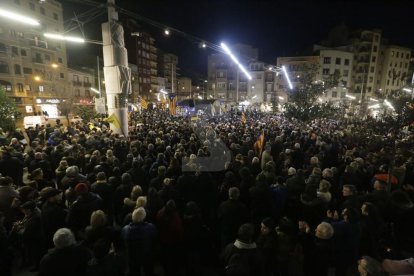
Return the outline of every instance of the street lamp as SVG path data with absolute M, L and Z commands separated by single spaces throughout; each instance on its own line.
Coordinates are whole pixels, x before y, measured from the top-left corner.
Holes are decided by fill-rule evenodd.
M 40 26 L 40 24 L 37 20 L 23 15 L 17 14 L 11 11 L 3 9 L 0 8 L 0 16 L 6 18 L 10 20 L 17 21 L 17 22 L 33 26 Z

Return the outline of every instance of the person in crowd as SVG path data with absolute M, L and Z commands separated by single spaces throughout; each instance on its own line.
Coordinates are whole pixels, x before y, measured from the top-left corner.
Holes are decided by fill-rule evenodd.
M 154 275 L 154 261 L 158 250 L 159 242 L 156 227 L 151 223 L 145 222 L 146 214 L 145 208 L 141 207 L 134 210 L 132 214 L 132 223 L 129 224 L 123 227 L 121 234 L 124 242 L 127 254 L 127 275 L 141 275 L 141 268 L 143 268 L 145 275 Z
M 304 275 L 310 275 L 308 276 L 316 275 L 327 276 L 330 268 L 333 264 L 333 259 L 334 247 L 332 238 L 334 234 L 334 229 L 329 223 L 325 222 L 321 222 L 316 228 L 314 233 L 311 233 L 311 229 L 307 222 L 299 221 L 300 237 L 304 253 Z
M 62 191 L 58 190 L 54 188 L 46 188 L 40 192 L 40 196 L 45 201 L 41 207 L 41 220 L 47 246 L 47 248 L 53 247 L 53 235 L 57 230 L 66 226 L 67 209 L 62 202 Z
M 90 250 L 83 246 L 78 244 L 73 233 L 67 228 L 61 228 L 56 231 L 53 237 L 54 248 L 50 250 L 47 254 L 43 256 L 40 262 L 40 266 L 39 275 L 42 276 L 56 276 L 54 275 L 70 276 L 76 275 L 85 276 L 86 274 L 88 263 L 92 256 Z
M 238 229 L 242 224 L 247 222 L 249 216 L 247 207 L 243 203 L 239 201 L 240 192 L 237 187 L 233 187 L 229 189 L 228 194 L 229 199 L 223 202 L 220 206 L 218 210 L 218 218 L 220 222 L 221 245 L 223 247 L 236 238 Z
M 243 224 L 239 227 L 237 238 L 234 243 L 230 243 L 223 250 L 221 259 L 224 264 L 227 275 L 234 275 L 234 270 L 245 271 L 245 275 L 253 276 L 254 275 L 259 275 L 257 276 L 265 275 L 265 266 L 262 255 L 253 239 L 254 235 L 254 226 L 251 224 Z M 236 258 L 237 262 L 234 259 Z
M 67 225 L 76 233 L 83 232 L 85 228 L 89 225 L 91 214 L 95 211 L 100 209 L 102 205 L 102 199 L 98 196 L 90 192 L 88 186 L 84 183 L 80 183 L 75 186 L 75 191 L 77 195 L 77 198 L 70 207 L 68 212 L 67 221 Z
M 92 250 L 96 242 L 102 239 L 108 241 L 110 244 L 114 239 L 115 231 L 113 227 L 108 224 L 107 214 L 106 214 L 101 210 L 95 210 L 91 215 L 90 219 L 90 223 L 85 229 L 85 241 L 84 245 Z
M 277 235 L 275 229 L 275 223 L 273 219 L 268 217 L 268 218 L 263 219 L 261 223 L 260 234 L 256 242 L 258 248 L 262 255 L 265 269 L 265 275 L 275 275 L 277 270 L 276 271 L 277 258 L 276 260 L 277 248 L 278 244 L 277 243 Z

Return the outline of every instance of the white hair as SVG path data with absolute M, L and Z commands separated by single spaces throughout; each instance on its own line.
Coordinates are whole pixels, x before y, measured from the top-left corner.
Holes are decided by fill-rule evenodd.
M 140 208 L 135 209 L 132 214 L 132 220 L 134 223 L 143 222 L 146 217 L 146 212 L 144 208 L 142 207 L 138 207 Z
M 55 233 L 53 237 L 53 241 L 56 248 L 62 248 L 70 246 L 76 244 L 76 240 L 74 235 L 70 229 L 66 228 L 59 228 Z

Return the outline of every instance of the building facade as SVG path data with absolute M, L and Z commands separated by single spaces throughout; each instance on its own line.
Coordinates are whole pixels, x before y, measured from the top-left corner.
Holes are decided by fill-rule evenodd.
M 328 77 L 334 76 L 338 77 L 338 86 L 331 88 L 326 91 L 322 97 L 323 101 L 338 101 L 345 98 L 345 95 L 350 91 L 352 83 L 352 71 L 353 67 L 354 55 L 352 47 L 346 47 L 328 48 L 317 45 L 315 45 L 314 48 L 319 54 L 319 70 L 317 76 L 317 80 L 325 81 Z
M 178 80 L 178 73 L 177 73 L 179 69 L 177 65 L 178 65 L 178 57 L 175 55 L 170 53 L 166 53 L 160 50 L 158 50 L 158 71 L 159 77 L 161 77 L 165 79 L 165 90 L 170 93 L 177 93 L 178 91 L 178 86 L 177 88 Z M 158 92 L 160 91 L 155 91 Z
M 208 56 L 207 89 L 208 98 L 221 99 L 230 102 L 239 102 L 247 99 L 255 94 L 260 94 L 261 98 L 263 98 L 263 85 L 264 75 L 263 63 L 257 62 L 258 58 L 258 49 L 248 45 L 240 44 L 231 45 L 231 50 L 248 71 L 261 79 L 255 79 L 250 81 L 234 62 L 232 61 L 228 55 L 221 53 L 215 53 Z
M 101 87 L 101 95 L 93 91 L 92 88 L 99 91 L 94 85 L 96 81 L 95 80 L 94 70 L 89 70 L 85 68 L 77 70 L 70 68 L 72 69 L 68 69 L 68 77 L 70 81 L 69 86 L 69 91 L 68 95 L 72 100 L 74 105 L 93 105 L 95 97 L 98 98 L 101 96 L 105 96 L 104 90 Z
M 191 78 L 185 77 L 179 77 L 178 79 L 177 86 L 178 90 L 177 92 L 178 100 L 193 98 L 193 95 L 192 82 Z
M 378 82 L 377 78 L 380 73 L 380 68 L 379 63 L 380 55 L 381 37 L 382 33 L 381 30 L 373 29 L 375 30 L 364 30 L 357 32 L 352 40 L 352 43 L 354 51 L 354 57 L 352 75 L 352 86 L 354 95 L 364 101 L 366 99 L 372 96 L 374 92 L 378 89 Z
M 9 97 L 14 100 L 23 116 L 38 114 L 45 111 L 50 113 L 49 105 L 53 105 L 68 97 L 69 88 L 66 47 L 64 43 L 58 41 L 47 39 L 42 34 L 47 32 L 54 33 L 64 32 L 62 5 L 58 1 L 2 0 L 2 8 L 37 19 L 42 24 L 33 27 L 22 24 L 0 19 L 0 84 L 4 89 Z
M 385 95 L 392 93 L 392 91 L 398 90 L 405 86 L 410 80 L 412 76 L 409 75 L 409 71 L 411 55 L 411 49 L 398 46 L 389 45 L 381 47 L 380 60 L 379 64 L 379 68 L 377 76 L 377 81 L 378 85 L 377 89 Z
M 276 63 L 280 69 L 284 65 L 286 69 L 293 87 L 297 85 L 301 75 L 305 74 L 311 69 L 316 70 L 315 75 L 315 82 L 317 79 L 317 73 L 319 69 L 319 63 L 320 61 L 319 56 L 300 56 L 296 57 L 278 57 Z M 285 77 L 283 73 L 279 73 L 276 79 L 276 89 L 277 100 L 282 103 L 286 102 L 289 98 L 290 90 L 286 76 Z

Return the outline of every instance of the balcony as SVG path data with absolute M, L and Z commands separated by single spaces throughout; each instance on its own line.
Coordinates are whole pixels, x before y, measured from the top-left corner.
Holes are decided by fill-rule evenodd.
M 44 64 L 43 59 L 39 58 L 32 58 L 32 62 L 35 63 Z
M 93 85 L 89 82 L 84 82 L 83 85 L 85 87 L 89 88 Z
M 72 82 L 73 86 L 82 86 L 82 82 L 78 81 L 74 81 Z

